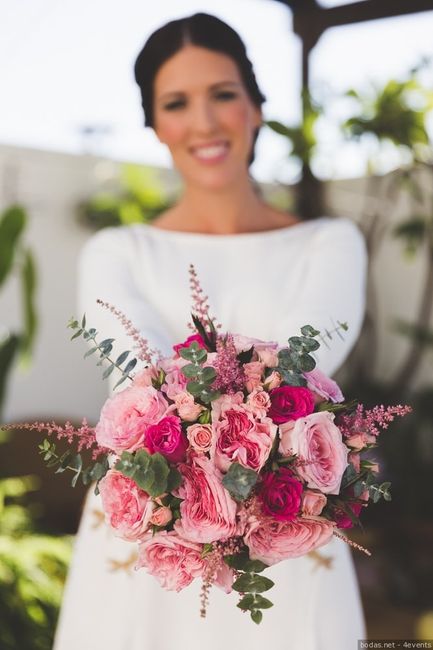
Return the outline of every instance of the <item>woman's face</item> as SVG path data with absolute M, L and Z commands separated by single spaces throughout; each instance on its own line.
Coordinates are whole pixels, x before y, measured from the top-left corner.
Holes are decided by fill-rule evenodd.
M 222 189 L 236 182 L 248 173 L 248 161 L 253 143 L 254 131 L 261 123 L 261 111 L 252 102 L 244 86 L 236 63 L 228 55 L 191 45 L 186 45 L 161 66 L 154 80 L 154 129 L 159 139 L 168 146 L 175 165 L 187 183 L 211 189 Z

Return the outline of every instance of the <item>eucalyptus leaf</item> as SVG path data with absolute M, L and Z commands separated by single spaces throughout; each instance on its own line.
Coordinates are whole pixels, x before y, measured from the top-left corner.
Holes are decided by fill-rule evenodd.
M 250 468 L 246 468 L 234 461 L 230 466 L 228 471 L 223 478 L 222 482 L 224 486 L 235 500 L 242 501 L 246 499 L 250 494 L 252 489 L 258 480 L 258 476 L 256 472 Z

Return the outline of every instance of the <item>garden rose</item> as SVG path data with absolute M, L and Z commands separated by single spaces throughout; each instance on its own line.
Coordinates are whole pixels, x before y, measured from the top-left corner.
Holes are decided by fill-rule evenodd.
M 206 346 L 202 338 L 199 334 L 194 334 L 190 336 L 182 343 L 173 346 L 173 349 L 178 356 L 180 354 L 180 350 L 184 348 L 188 348 L 193 341 L 197 342 L 200 348 L 206 349 Z
M 155 534 L 148 533 L 139 545 L 139 554 L 136 569 L 143 567 L 157 579 L 163 588 L 178 592 L 185 588 L 197 577 L 201 576 L 204 566 L 204 561 L 201 556 L 203 546 L 183 539 L 175 532 L 162 531 Z
M 181 420 L 176 416 L 170 415 L 161 419 L 157 424 L 149 426 L 146 431 L 145 438 L 146 446 L 150 453 L 161 453 L 169 462 L 178 463 L 185 459 L 187 446 L 187 442 L 181 428 Z
M 297 465 L 297 472 L 310 488 L 315 488 L 325 493 L 338 494 L 343 474 L 347 466 L 348 449 L 342 440 L 342 434 L 334 423 L 334 414 L 324 411 L 311 414 L 292 423 L 288 423 L 280 429 L 281 437 L 279 450 L 284 455 L 297 454 L 300 460 L 305 462 Z
M 192 395 L 186 391 L 177 394 L 174 398 L 174 402 L 176 406 L 177 411 L 180 417 L 184 420 L 188 421 L 192 421 L 196 420 L 205 407 L 196 403 Z
M 270 391 L 271 406 L 268 412 L 268 416 L 277 424 L 281 424 L 291 420 L 295 420 L 310 414 L 314 411 L 314 396 L 308 388 L 284 385 Z
M 169 405 L 161 393 L 151 386 L 146 387 L 130 386 L 107 399 L 101 411 L 100 419 L 95 429 L 96 439 L 99 445 L 113 450 L 120 455 L 122 451 L 134 451 L 144 446 L 144 436 L 149 425 L 159 421 L 166 413 Z
M 320 515 L 327 502 L 327 497 L 323 493 L 310 490 L 306 489 L 302 497 L 302 513 L 307 516 L 316 516 Z
M 243 405 L 236 405 L 222 413 L 221 419 L 213 424 L 215 436 L 211 451 L 211 456 L 217 466 L 221 471 L 226 472 L 232 462 L 236 461 L 245 467 L 258 471 L 263 467 L 270 453 L 277 429 L 268 416 L 257 421 L 251 412 Z
M 113 530 L 115 535 L 129 541 L 136 540 L 146 532 L 150 522 L 154 505 L 148 494 L 137 486 L 134 481 L 111 468 L 99 483 L 99 488 L 106 522 Z
M 205 456 L 197 456 L 192 465 L 183 465 L 179 467 L 183 477 L 183 483 L 177 491 L 177 496 L 183 500 L 180 505 L 181 521 L 177 520 L 175 527 L 179 534 L 195 542 L 211 542 L 222 539 L 226 539 L 235 534 L 236 528 L 236 504 L 222 484 L 222 475 Z
M 323 518 L 301 517 L 291 521 L 282 522 L 274 519 L 266 519 L 262 522 L 254 518 L 247 527 L 245 542 L 249 549 L 251 559 L 257 559 L 268 565 L 273 565 L 286 559 L 299 557 L 328 543 L 332 538 L 334 527 L 333 523 Z
M 340 388 L 336 382 L 327 376 L 317 367 L 312 370 L 312 371 L 304 373 L 304 376 L 307 380 L 307 387 L 319 396 L 327 400 L 329 400 L 335 403 L 344 402 L 344 397 Z
M 263 512 L 279 521 L 291 521 L 295 518 L 300 508 L 303 486 L 301 482 L 295 478 L 292 471 L 284 467 L 275 472 L 269 472 L 263 475 L 262 481 L 259 494 L 262 504 Z
M 190 445 L 195 451 L 203 453 L 210 451 L 212 443 L 213 436 L 212 429 L 211 425 L 207 424 L 203 424 L 197 423 L 187 427 L 187 437 L 189 441 Z

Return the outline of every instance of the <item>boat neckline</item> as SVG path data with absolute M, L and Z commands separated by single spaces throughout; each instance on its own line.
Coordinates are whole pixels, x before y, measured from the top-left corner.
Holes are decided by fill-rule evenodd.
M 247 232 L 235 233 L 203 233 L 191 231 L 182 231 L 159 228 L 151 224 L 136 224 L 157 235 L 170 238 L 174 237 L 187 238 L 199 240 L 238 240 L 273 237 L 279 234 L 284 234 L 290 231 L 297 231 L 308 225 L 314 224 L 321 221 L 331 219 L 327 216 L 322 216 L 315 219 L 305 220 L 286 226 L 269 230 Z

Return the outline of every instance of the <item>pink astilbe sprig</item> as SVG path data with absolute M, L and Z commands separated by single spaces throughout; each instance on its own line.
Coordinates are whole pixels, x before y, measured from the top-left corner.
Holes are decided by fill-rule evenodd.
M 23 430 L 44 432 L 49 436 L 53 436 L 58 440 L 65 439 L 69 445 L 75 443 L 77 446 L 77 451 L 90 450 L 92 453 L 92 458 L 95 459 L 102 455 L 107 453 L 109 450 L 99 445 L 96 440 L 95 433 L 95 428 L 88 425 L 87 419 L 83 418 L 81 425 L 78 427 L 74 427 L 71 422 L 67 421 L 64 425 L 60 425 L 53 421 L 49 422 L 13 423 L 6 425 L 2 425 L 2 430 Z
M 141 336 L 140 332 L 126 316 L 124 313 L 111 304 L 98 298 L 96 303 L 105 308 L 113 314 L 120 322 L 124 328 L 126 333 L 135 343 L 134 348 L 137 352 L 137 358 L 142 361 L 147 363 L 152 364 L 152 358 L 155 357 L 161 359 L 163 354 L 157 349 L 150 349 L 148 340 Z
M 190 281 L 189 279 L 192 302 L 192 312 L 201 322 L 206 330 L 206 325 L 212 324 L 215 329 L 221 329 L 221 324 L 216 321 L 215 317 L 210 316 L 209 312 L 210 308 L 208 302 L 208 296 L 204 294 L 203 290 L 200 284 L 197 273 L 193 264 L 190 264 L 189 269 Z M 186 324 L 192 331 L 197 331 L 193 323 L 189 322 Z
M 216 371 L 216 378 L 212 386 L 212 388 L 228 394 L 233 394 L 243 389 L 245 381 L 245 374 L 242 366 L 237 358 L 237 353 L 232 334 L 217 337 L 216 348 L 217 355 L 213 365 Z
M 385 407 L 384 405 L 379 405 L 367 410 L 363 404 L 359 404 L 354 413 L 347 415 L 342 415 L 339 419 L 338 425 L 343 435 L 347 437 L 352 436 L 354 432 L 360 432 L 376 436 L 379 435 L 381 429 L 387 429 L 389 425 L 397 416 L 402 417 L 408 414 L 413 410 L 409 405 L 399 405 Z

